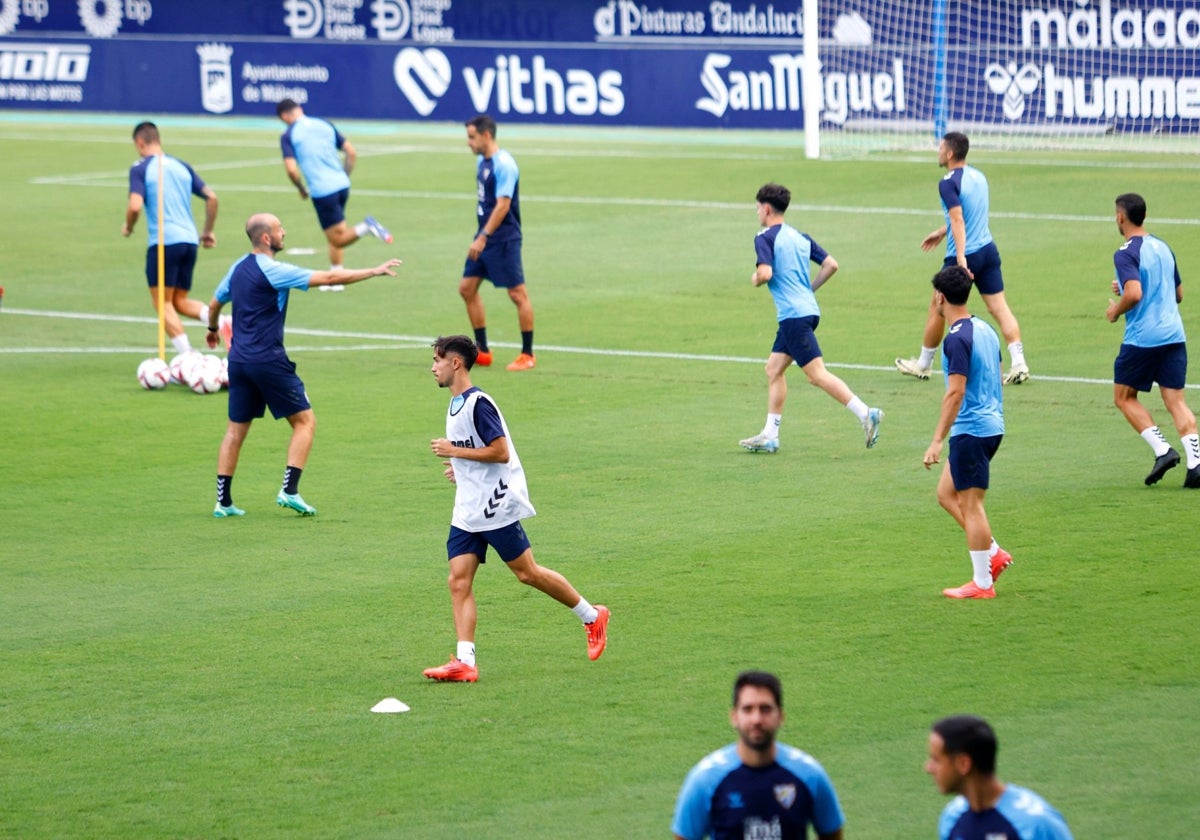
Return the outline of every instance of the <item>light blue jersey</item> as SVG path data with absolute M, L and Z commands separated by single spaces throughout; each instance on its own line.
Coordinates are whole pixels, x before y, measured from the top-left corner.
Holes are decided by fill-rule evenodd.
M 313 270 L 277 261 L 265 254 L 249 253 L 233 264 L 214 292 L 214 297 L 222 304 L 232 302 L 233 332 L 236 337 L 228 354 L 230 362 L 263 363 L 286 358 L 283 337 L 290 289 L 307 290 Z
M 989 190 L 986 178 L 979 170 L 967 165 L 953 169 L 945 175 L 939 183 L 939 189 L 947 230 L 947 257 L 957 257 L 957 247 L 951 231 L 949 211 L 952 207 L 962 207 L 965 230 L 965 253 L 969 255 L 981 249 L 993 241 L 989 226 Z
M 961 795 L 952 800 L 943 810 L 939 823 L 939 837 L 943 840 L 1074 840 L 1063 816 L 1039 795 L 1030 790 L 1009 784 L 993 808 L 980 812 L 971 811 L 966 799 Z
M 1123 292 L 1125 281 L 1138 279 L 1142 288 L 1142 298 L 1134 307 L 1125 313 L 1125 329 L 1123 343 L 1141 347 L 1153 347 L 1185 342 L 1186 338 L 1183 324 L 1176 299 L 1176 289 L 1181 282 L 1174 254 L 1164 241 L 1152 235 L 1129 238 L 1114 254 L 1114 263 L 1119 287 Z
M 497 229 L 491 232 L 488 242 L 493 243 L 522 238 L 519 192 L 519 168 L 513 156 L 503 149 L 498 149 L 490 159 L 477 155 L 477 218 L 478 230 L 482 230 L 493 211 L 499 198 L 510 198 L 509 211 Z
M 204 197 L 205 183 L 187 163 L 167 155 L 163 155 L 163 237 L 164 244 L 199 244 L 199 237 L 191 209 L 191 196 Z M 147 221 L 149 247 L 157 245 L 158 233 L 159 166 L 157 156 L 149 155 L 131 167 L 129 175 L 129 193 L 141 195 L 144 202 L 143 212 Z
M 716 840 L 742 840 L 749 837 L 776 838 L 783 840 L 806 840 L 810 825 L 819 834 L 830 834 L 843 826 L 844 818 L 836 793 L 828 776 L 820 764 L 807 753 L 784 744 L 777 744 L 776 762 L 766 767 L 747 767 L 738 757 L 736 744 L 730 744 L 706 757 L 689 772 L 678 797 L 671 827 L 673 833 L 688 840 L 710 837 Z
M 281 137 L 281 147 L 284 158 L 295 158 L 305 181 L 311 198 L 322 198 L 339 192 L 350 187 L 350 180 L 339 151 L 345 143 L 345 138 L 327 121 L 317 118 L 305 116 L 299 118 L 284 131 Z
M 1003 435 L 1004 428 L 1000 345 L 996 333 L 987 323 L 973 316 L 957 321 L 951 326 L 943 343 L 943 360 L 944 378 L 948 384 L 950 374 L 965 375 L 966 388 L 959 412 L 950 430 L 951 436 L 964 434 L 982 438 Z
M 807 235 L 784 223 L 763 229 L 757 234 L 755 240 L 756 264 L 766 264 L 772 266 L 772 279 L 766 284 L 775 302 L 779 321 L 810 316 L 819 316 L 820 312 L 811 284 L 809 262 L 821 265 L 829 254 Z

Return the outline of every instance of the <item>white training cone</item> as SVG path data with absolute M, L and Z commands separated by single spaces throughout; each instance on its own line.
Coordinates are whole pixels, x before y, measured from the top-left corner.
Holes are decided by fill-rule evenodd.
M 377 713 L 397 713 L 406 712 L 410 710 L 409 706 L 396 698 L 390 697 L 382 700 L 372 707 L 371 711 Z

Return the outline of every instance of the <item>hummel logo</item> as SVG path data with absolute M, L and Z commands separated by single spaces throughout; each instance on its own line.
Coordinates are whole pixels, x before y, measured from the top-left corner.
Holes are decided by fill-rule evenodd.
M 491 498 L 487 503 L 484 513 L 485 518 L 489 519 L 494 518 L 506 494 L 508 487 L 501 479 L 497 487 L 494 491 Z

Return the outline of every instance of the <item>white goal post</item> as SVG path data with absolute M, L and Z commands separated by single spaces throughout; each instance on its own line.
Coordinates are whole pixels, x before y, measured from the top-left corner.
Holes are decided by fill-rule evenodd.
M 806 154 L 810 157 L 884 148 L 927 148 L 948 129 L 986 135 L 993 148 L 1087 148 L 1182 152 L 1200 152 L 1200 0 L 845 0 L 804 0 L 805 21 L 818 20 L 818 27 L 804 26 Z

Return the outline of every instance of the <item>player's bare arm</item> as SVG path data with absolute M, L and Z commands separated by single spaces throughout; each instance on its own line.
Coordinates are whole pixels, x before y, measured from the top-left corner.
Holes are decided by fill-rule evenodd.
M 950 208 L 948 212 L 950 223 L 950 232 L 956 247 L 956 263 L 966 270 L 970 276 L 974 278 L 967 265 L 966 248 L 966 234 L 965 221 L 962 206 Z
M 945 237 L 947 233 L 947 228 L 943 226 L 931 232 L 922 240 L 921 247 L 923 251 L 930 251 L 940 243 Z
M 205 222 L 203 231 L 200 238 L 201 243 L 204 248 L 211 248 L 216 245 L 215 224 L 218 208 L 218 197 L 211 187 L 206 186 L 203 193 L 205 201 Z
M 139 193 L 130 193 L 125 216 L 125 222 L 122 228 L 122 235 L 126 237 L 131 235 L 142 210 L 144 205 L 144 199 Z
M 751 281 L 753 286 L 757 287 L 767 283 L 773 278 L 773 267 L 769 264 L 761 263 L 756 266 L 756 270 L 752 275 Z
M 939 417 L 932 440 L 924 455 L 923 462 L 926 469 L 939 462 L 940 452 L 952 425 L 959 412 L 966 388 L 966 376 L 961 374 L 950 374 L 948 380 Z
M 302 176 L 299 170 L 296 158 L 284 158 L 284 163 L 285 169 L 289 178 L 297 189 L 302 200 L 307 199 L 309 195 Z
M 1114 323 L 1124 314 L 1135 307 L 1142 299 L 1142 287 L 1139 280 L 1130 279 L 1125 281 L 1121 295 L 1116 301 L 1109 299 L 1106 315 L 1108 321 Z
M 431 439 L 431 447 L 433 454 L 439 457 L 449 457 L 488 463 L 506 463 L 509 459 L 509 450 L 506 436 L 501 435 L 482 448 L 458 447 L 446 438 Z
M 816 291 L 839 270 L 839 265 L 836 260 L 832 255 L 828 255 L 821 264 L 818 272 L 811 284 L 814 292 Z
M 484 249 L 487 243 L 488 236 L 496 231 L 508 215 L 511 204 L 511 197 L 498 197 L 492 212 L 480 232 L 469 246 L 468 253 L 469 258 L 473 260 L 477 259 Z
M 317 271 L 312 274 L 309 280 L 309 287 L 328 285 L 347 285 L 359 282 L 377 276 L 396 276 L 396 268 L 403 263 L 400 259 L 392 259 L 373 268 L 365 269 L 342 269 Z

